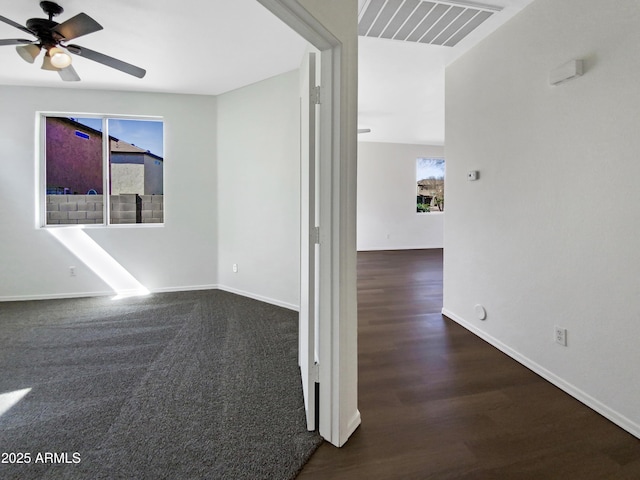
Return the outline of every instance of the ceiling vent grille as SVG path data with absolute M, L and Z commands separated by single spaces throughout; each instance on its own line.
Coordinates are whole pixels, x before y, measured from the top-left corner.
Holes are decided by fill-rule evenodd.
M 453 47 L 501 8 L 460 1 L 437 2 L 417 0 L 368 0 L 361 12 L 359 20 L 359 35 L 368 37 L 383 38 Z

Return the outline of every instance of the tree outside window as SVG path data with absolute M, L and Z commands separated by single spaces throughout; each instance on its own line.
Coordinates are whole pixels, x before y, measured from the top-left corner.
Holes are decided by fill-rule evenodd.
M 418 158 L 416 162 L 417 198 L 417 203 L 416 212 L 421 213 L 440 212 L 444 211 L 444 191 L 445 169 L 445 158 Z

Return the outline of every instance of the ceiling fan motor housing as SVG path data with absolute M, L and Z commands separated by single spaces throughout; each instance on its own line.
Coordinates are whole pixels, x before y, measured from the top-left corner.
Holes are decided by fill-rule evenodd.
M 40 40 L 43 45 L 54 46 L 59 42 L 54 37 L 53 28 L 59 24 L 55 21 L 44 19 L 33 18 L 26 21 L 27 28 L 33 32 Z
M 64 9 L 61 6 L 54 2 L 48 1 L 41 1 L 40 6 L 49 17 L 49 21 L 53 17 L 63 13 Z
M 56 34 L 53 30 L 53 28 L 60 24 L 52 20 L 54 16 L 61 14 L 64 10 L 61 6 L 54 2 L 48 1 L 43 1 L 39 3 L 43 11 L 49 16 L 48 20 L 46 19 L 35 18 L 27 20 L 26 25 L 28 29 L 35 33 L 43 46 L 50 47 L 56 46 L 62 38 L 56 38 Z

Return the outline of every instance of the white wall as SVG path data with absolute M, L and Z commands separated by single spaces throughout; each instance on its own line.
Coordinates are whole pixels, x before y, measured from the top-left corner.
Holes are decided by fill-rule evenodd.
M 606 6 L 594 0 L 538 0 L 446 70 L 446 92 L 447 220 L 445 224 L 444 312 L 465 325 L 636 435 L 640 437 L 640 380 L 638 339 L 640 335 L 640 251 L 638 244 L 640 209 L 640 162 L 637 157 L 640 150 L 640 57 L 631 46 L 640 44 L 640 4 L 634 0 L 619 0 Z M 548 84 L 550 70 L 574 58 L 586 59 L 585 75 L 556 87 Z M 553 343 L 554 324 L 568 329 L 568 347 Z M 484 323 L 475 318 L 474 304 L 484 304 L 489 315 Z M 465 171 L 479 169 L 480 181 L 468 183 Z
M 84 265 L 45 229 L 36 228 L 36 175 L 37 155 L 35 135 L 37 111 L 147 115 L 165 117 L 165 227 L 106 228 L 84 229 L 93 239 L 140 282 L 151 290 L 168 290 L 211 287 L 217 283 L 216 242 L 216 210 L 210 194 L 215 188 L 216 97 L 112 92 L 83 90 L 9 87 L 1 86 L 0 91 L 0 152 L 2 164 L 0 179 L 0 300 L 102 294 L 110 291 L 108 285 Z M 70 277 L 68 267 L 77 266 L 77 276 Z
M 420 157 L 444 157 L 444 147 L 438 146 L 399 144 L 395 143 L 362 142 L 358 142 L 358 197 L 357 220 L 358 250 L 382 250 L 436 248 L 443 248 L 443 233 L 444 213 L 416 213 L 416 159 Z
M 220 237 L 218 245 L 219 281 L 221 288 L 293 308 L 299 307 L 300 219 L 299 112 L 298 72 L 294 71 L 218 96 L 218 134 L 217 153 L 219 161 L 217 199 Z M 238 264 L 238 273 L 232 271 L 232 264 Z

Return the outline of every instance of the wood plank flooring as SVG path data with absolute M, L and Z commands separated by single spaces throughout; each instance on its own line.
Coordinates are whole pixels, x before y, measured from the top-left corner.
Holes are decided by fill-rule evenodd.
M 297 478 L 303 480 L 315 479 L 386 480 L 400 479 L 583 480 L 623 480 L 640 479 L 640 441 L 441 314 L 442 302 L 442 250 L 413 250 L 386 252 L 362 252 L 358 254 L 359 330 L 359 405 L 363 423 L 341 450 L 324 442 Z

